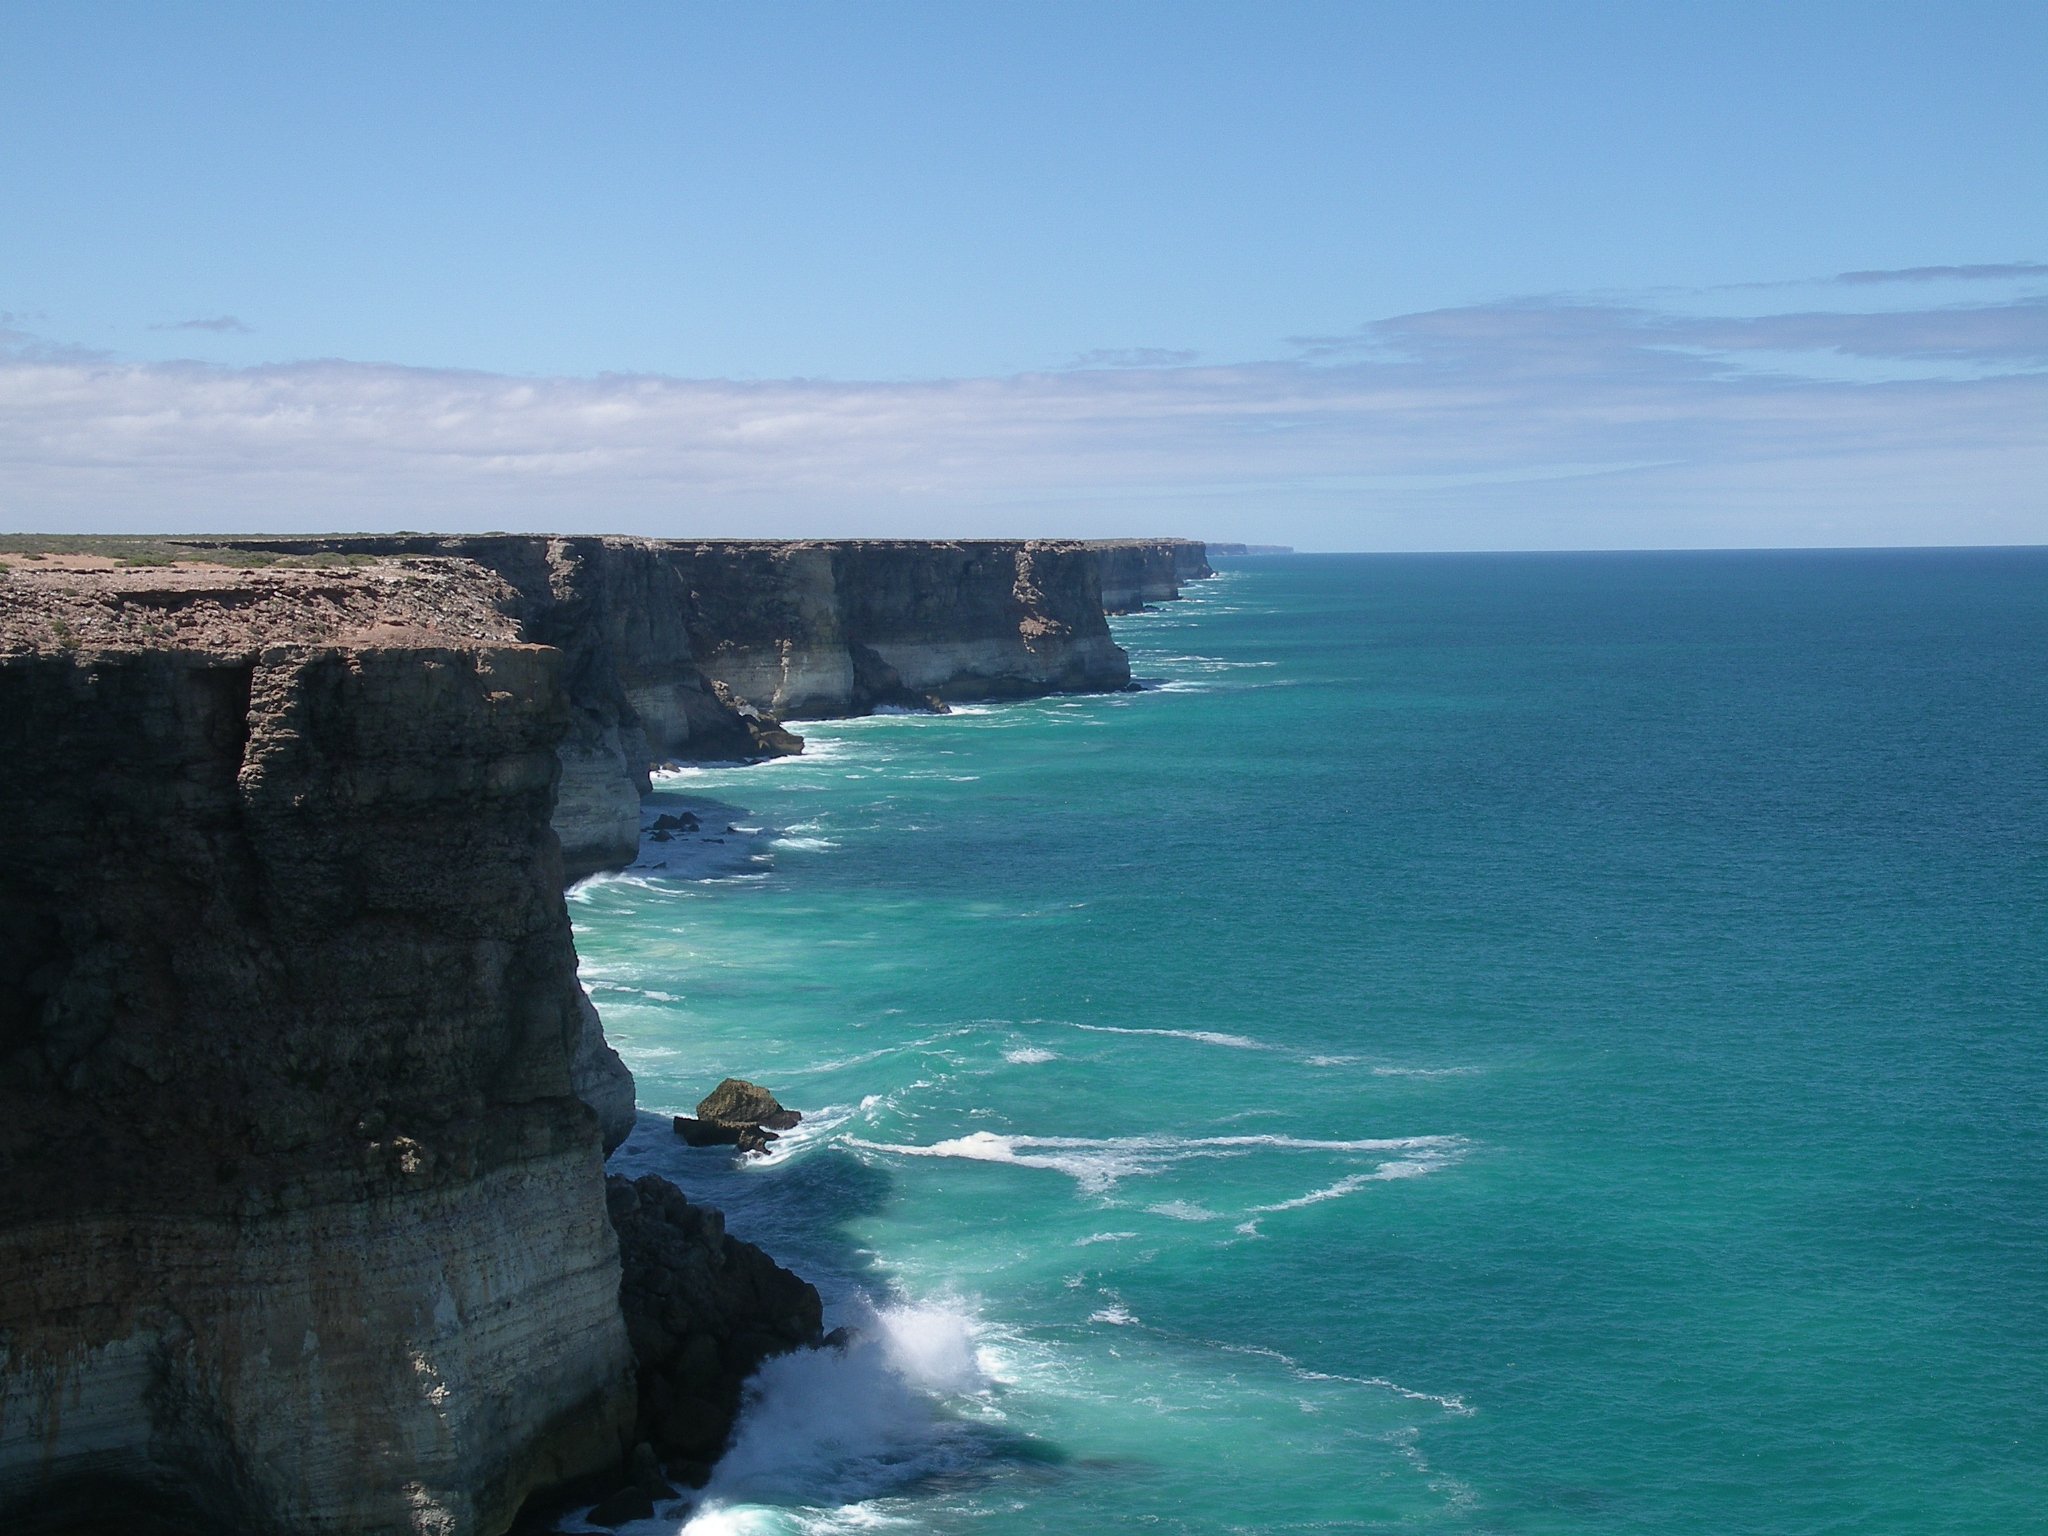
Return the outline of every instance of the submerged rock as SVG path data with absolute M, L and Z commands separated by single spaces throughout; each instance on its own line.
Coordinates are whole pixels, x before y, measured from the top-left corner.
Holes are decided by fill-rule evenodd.
M 588 1523 L 611 1529 L 615 1529 L 633 1521 L 652 1519 L 655 1514 L 655 1502 L 648 1492 L 637 1486 L 628 1485 L 600 1501 L 585 1517 Z

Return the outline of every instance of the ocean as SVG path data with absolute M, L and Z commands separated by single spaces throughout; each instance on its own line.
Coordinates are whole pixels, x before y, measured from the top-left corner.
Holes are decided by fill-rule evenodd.
M 773 1362 L 687 1531 L 1662 1533 L 1986 1533 L 2048 1529 L 2048 550 L 1258 558 L 1234 564 L 1162 610 L 1115 621 L 1143 690 L 805 725 L 801 758 L 660 775 L 650 810 L 694 809 L 705 827 L 571 893 L 584 978 L 638 1084 L 643 1121 L 613 1168 L 664 1173 L 822 1289 L 852 1348 Z M 761 1081 L 807 1118 L 765 1161 L 682 1147 L 666 1126 L 727 1074 Z

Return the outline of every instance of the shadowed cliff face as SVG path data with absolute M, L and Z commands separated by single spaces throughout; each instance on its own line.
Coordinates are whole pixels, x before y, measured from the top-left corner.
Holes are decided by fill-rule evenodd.
M 427 645 L 416 641 L 219 650 L 18 652 L 0 657 L 0 1523 L 13 1532 L 86 1528 L 149 1511 L 156 1528 L 248 1532 L 478 1532 L 502 1529 L 529 1490 L 615 1463 L 634 1407 L 615 1240 L 605 1215 L 597 1124 L 568 1081 L 580 998 L 549 815 L 564 717 L 559 656 L 522 644 Z

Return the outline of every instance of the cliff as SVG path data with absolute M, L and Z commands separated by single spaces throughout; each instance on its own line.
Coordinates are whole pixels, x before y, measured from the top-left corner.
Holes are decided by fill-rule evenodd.
M 773 717 L 845 714 L 897 703 L 1125 686 L 1129 669 L 1102 616 L 1104 548 L 1072 543 L 655 543 L 637 540 L 402 537 L 188 544 L 165 555 L 20 561 L 0 573 L 0 1528 L 33 1536 L 119 1529 L 145 1536 L 496 1536 L 530 1496 L 614 1473 L 637 1440 L 697 1462 L 721 1445 L 745 1373 L 764 1354 L 816 1339 L 816 1293 L 657 1180 L 606 1188 L 601 1158 L 632 1126 L 632 1084 L 581 989 L 562 891 L 565 874 L 631 858 L 651 758 L 756 756 L 797 746 Z
M 269 556 L 459 560 L 479 565 L 501 581 L 501 607 L 521 638 L 561 650 L 571 720 L 560 750 L 564 773 L 554 820 L 570 878 L 629 862 L 637 850 L 640 802 L 652 760 L 747 760 L 801 749 L 780 721 L 867 713 L 878 707 L 1128 687 L 1128 660 L 1107 631 L 1103 590 L 1107 574 L 1144 570 L 1149 601 L 1176 596 L 1175 570 L 1208 572 L 1199 545 L 1181 541 L 665 541 L 604 537 L 361 535 L 316 538 L 185 541 L 193 546 Z
M 791 720 L 865 713 L 880 705 L 1121 689 L 1129 684 L 1128 659 L 1110 637 L 1101 601 L 1097 560 L 1091 546 L 1070 542 L 860 540 L 772 545 L 713 543 L 663 545 L 660 554 L 690 593 L 689 623 L 696 660 L 706 677 L 760 710 Z
M 0 654 L 0 1522 L 5 1529 L 382 1533 L 501 1531 L 531 1490 L 617 1464 L 632 1427 L 635 1392 L 595 1114 L 572 1094 L 568 1067 L 583 1024 L 556 846 L 548 822 L 566 713 L 558 653 L 512 639 L 495 582 L 473 568 L 421 562 L 334 573 L 72 572 L 6 576 Z
M 1109 613 L 1133 613 L 1155 603 L 1179 599 L 1182 583 L 1212 577 L 1204 545 L 1198 541 L 1175 539 L 1098 541 L 1091 546 L 1096 553 L 1103 606 Z

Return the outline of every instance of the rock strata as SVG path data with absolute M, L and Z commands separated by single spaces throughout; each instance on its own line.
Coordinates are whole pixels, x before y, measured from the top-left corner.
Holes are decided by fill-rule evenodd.
M 567 709 L 557 652 L 432 626 L 441 610 L 488 630 L 491 608 L 460 608 L 478 572 L 384 568 L 312 578 L 289 574 L 70 576 L 0 608 L 0 1529 L 465 1536 L 502 1531 L 532 1491 L 616 1465 L 630 1439 L 635 1394 L 613 1230 L 604 1215 L 598 1117 L 574 1093 L 570 1066 L 585 1027 L 550 812 Z M 423 595 L 445 575 L 451 609 Z
M 755 1247 L 726 1233 L 720 1212 L 692 1203 L 672 1185 L 652 1174 L 633 1180 L 614 1175 L 607 1180 L 607 1202 L 618 1237 L 624 1277 L 620 1298 L 638 1372 L 638 1434 L 662 1457 L 677 1463 L 686 1480 L 699 1482 L 724 1445 L 738 1410 L 743 1381 L 764 1358 L 821 1342 L 822 1310 L 817 1291 Z

